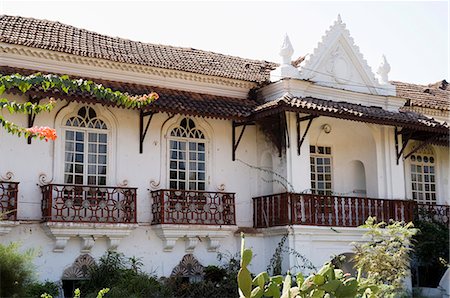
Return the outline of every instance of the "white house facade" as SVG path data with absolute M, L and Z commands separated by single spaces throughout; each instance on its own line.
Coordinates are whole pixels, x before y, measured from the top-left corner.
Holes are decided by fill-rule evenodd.
M 288 233 L 288 244 L 318 266 L 334 255 L 352 252 L 351 242 L 362 241 L 363 229 L 357 228 L 370 215 L 386 221 L 390 219 L 411 221 L 420 209 L 447 223 L 450 215 L 449 171 L 449 131 L 450 101 L 447 81 L 423 86 L 387 80 L 390 66 L 385 59 L 374 75 L 340 18 L 330 28 L 312 54 L 300 64 L 292 63 L 292 47 L 287 36 L 280 51 L 281 63 L 251 60 L 192 49 L 141 43 L 102 35 L 55 22 L 11 16 L 0 16 L 0 68 L 2 75 L 35 73 L 66 74 L 73 78 L 88 79 L 113 89 L 132 94 L 158 93 L 159 100 L 141 109 L 121 108 L 88 94 L 36 88 L 24 95 L 18 90 L 10 90 L 1 96 L 18 102 L 56 100 L 55 109 L 33 116 L 3 115 L 23 127 L 46 126 L 55 128 L 58 136 L 54 142 L 28 141 L 0 130 L 0 212 L 9 211 L 0 222 L 0 242 L 20 241 L 23 248 L 38 247 L 41 253 L 35 260 L 42 280 L 69 280 L 84 277 L 72 267 L 85 254 L 97 259 L 110 249 L 141 258 L 146 271 L 168 276 L 186 254 L 192 254 L 204 265 L 217 264 L 217 252 L 238 252 L 241 230 L 246 232 L 248 245 L 254 249 L 253 273 L 264 270 L 281 236 Z M 297 265 L 294 256 L 285 258 L 285 269 Z

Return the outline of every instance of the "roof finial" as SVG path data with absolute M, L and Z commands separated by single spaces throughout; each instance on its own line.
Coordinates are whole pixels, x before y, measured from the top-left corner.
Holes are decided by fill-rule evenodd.
M 338 14 L 337 21 L 337 23 L 342 24 L 342 21 L 341 16 L 342 15 Z
M 285 78 L 299 78 L 299 71 L 291 64 L 291 60 L 294 50 L 291 43 L 287 33 L 286 33 L 281 47 L 279 53 L 282 59 L 280 66 L 275 69 L 276 70 L 271 71 L 271 81 L 276 81 Z
M 391 68 L 389 63 L 388 63 L 386 58 L 384 54 L 382 56 L 382 60 L 377 70 L 377 74 L 379 75 L 380 83 L 381 84 L 386 85 L 384 84 L 389 84 L 388 77 L 388 73 L 390 72 Z
M 291 60 L 294 50 L 287 34 L 287 32 L 284 37 L 283 43 L 280 49 L 279 55 L 282 57 L 282 64 L 290 64 Z

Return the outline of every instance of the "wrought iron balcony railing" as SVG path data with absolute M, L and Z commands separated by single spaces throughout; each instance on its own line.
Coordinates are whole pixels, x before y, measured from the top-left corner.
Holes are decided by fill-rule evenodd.
M 18 186 L 19 182 L 6 182 L 0 181 L 0 220 L 17 220 L 17 205 Z
M 151 192 L 153 202 L 152 207 L 153 219 L 151 224 L 190 224 L 213 225 L 233 225 L 236 223 L 235 216 L 235 193 L 213 192 L 202 191 L 180 190 L 168 190 L 164 189 Z
M 390 219 L 398 221 L 411 221 L 413 220 L 417 204 L 413 201 L 407 200 L 398 200 L 378 199 L 355 197 L 331 196 L 307 194 L 287 193 L 277 194 L 253 198 L 254 214 L 254 227 L 258 228 L 287 225 L 307 225 L 324 226 L 355 227 L 364 224 L 365 220 L 370 216 L 376 217 L 380 221 L 388 222 Z
M 41 185 L 42 195 L 42 215 L 44 221 L 61 222 L 85 222 L 108 223 L 136 223 L 136 198 L 137 188 L 81 185 L 55 184 Z
M 450 206 L 446 205 L 428 204 L 417 204 L 415 209 L 415 213 L 416 219 L 432 221 L 437 222 L 444 224 L 450 225 Z

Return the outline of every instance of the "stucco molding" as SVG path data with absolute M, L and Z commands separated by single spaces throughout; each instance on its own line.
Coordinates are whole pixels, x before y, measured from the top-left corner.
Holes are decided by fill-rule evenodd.
M 109 241 L 109 250 L 115 250 L 122 239 L 130 235 L 133 230 L 137 228 L 138 224 L 117 224 L 95 223 L 85 223 L 63 222 L 48 222 L 41 224 L 44 230 L 55 242 L 53 252 L 63 252 L 69 240 L 76 237 L 81 238 L 81 246 L 80 253 L 89 253 L 94 245 L 96 240 L 101 237 L 106 237 Z
M 291 235 L 294 235 L 296 240 L 305 240 L 313 242 L 343 242 L 347 243 L 352 242 L 364 242 L 368 240 L 363 237 L 367 230 L 366 229 L 355 227 L 327 227 L 319 226 L 297 225 L 293 225 L 291 226 L 285 226 L 257 229 L 266 237 L 283 235 L 287 233 Z
M 328 72 L 329 78 L 324 82 L 319 82 L 319 84 L 331 85 L 332 87 L 350 90 L 364 90 L 363 87 L 367 88 L 367 93 L 382 95 L 395 95 L 395 87 L 387 82 L 380 84 L 371 68 L 363 56 L 346 26 L 342 21 L 339 14 L 337 19 L 332 26 L 329 27 L 313 52 L 305 61 L 304 65 L 300 67 L 300 75 L 301 79 L 315 81 L 315 77 L 323 73 L 318 69 L 324 65 Z M 361 87 L 355 86 L 354 77 L 350 71 L 351 64 L 355 67 L 365 84 L 366 85 Z
M 262 88 L 259 92 L 261 97 L 268 101 L 275 100 L 281 97 L 287 92 L 297 97 L 312 97 L 325 100 L 340 101 L 368 106 L 376 106 L 391 111 L 397 112 L 401 108 L 403 108 L 407 100 L 403 98 L 392 96 L 387 96 L 371 94 L 369 95 L 365 93 L 347 90 L 333 88 L 328 86 L 322 86 L 314 83 L 301 80 L 289 79 L 284 79 Z
M 253 82 L 199 74 L 183 71 L 173 70 L 141 65 L 116 62 L 104 59 L 85 57 L 41 49 L 37 49 L 24 46 L 0 43 L 0 64 L 40 71 L 49 71 L 73 75 L 92 77 L 124 82 L 137 83 L 198 92 L 205 93 L 218 94 L 223 96 L 242 97 L 246 97 L 249 90 L 257 85 Z
M 185 252 L 193 252 L 199 242 L 206 241 L 207 250 L 210 252 L 216 252 L 220 245 L 221 241 L 228 237 L 232 237 L 238 226 L 201 225 L 185 225 L 163 224 L 153 226 L 153 229 L 157 235 L 163 242 L 163 250 L 166 252 L 171 252 L 175 246 L 178 240 L 183 240 L 185 243 Z
M 0 180 L 5 182 L 9 182 L 13 180 L 14 178 L 14 173 L 12 171 L 8 171 L 4 174 L 6 175 L 0 175 Z
M 19 223 L 18 221 L 0 220 L 0 236 L 6 235 L 10 233 L 11 230 L 15 227 L 19 225 Z

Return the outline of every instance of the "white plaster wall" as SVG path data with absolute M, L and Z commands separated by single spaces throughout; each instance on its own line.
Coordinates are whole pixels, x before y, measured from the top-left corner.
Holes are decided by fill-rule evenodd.
M 438 204 L 450 205 L 450 188 L 449 184 L 450 168 L 450 156 L 449 147 L 437 146 L 433 146 L 433 149 L 436 155 L 437 161 L 437 194 Z
M 377 162 L 376 141 L 369 126 L 364 123 L 325 117 L 320 117 L 313 120 L 309 133 L 309 144 L 313 146 L 327 146 L 331 147 L 332 153 L 332 161 L 333 171 L 332 175 L 334 192 L 339 194 L 354 195 L 353 190 L 354 181 L 350 181 L 351 177 L 347 174 L 353 161 L 360 161 L 364 165 L 366 178 L 367 197 L 379 197 L 377 186 L 379 182 L 377 178 L 378 174 Z M 321 127 L 326 124 L 331 125 L 331 133 L 325 133 Z M 303 151 L 309 156 L 309 147 Z

